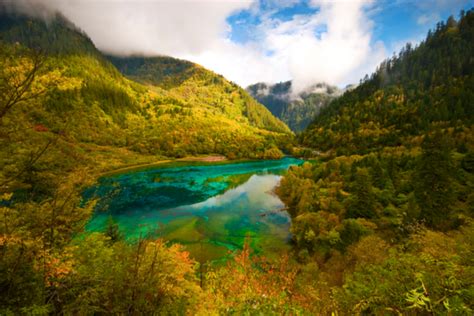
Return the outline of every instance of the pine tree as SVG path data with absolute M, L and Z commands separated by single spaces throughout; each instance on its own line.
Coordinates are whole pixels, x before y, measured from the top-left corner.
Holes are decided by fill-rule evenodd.
M 116 242 L 122 239 L 122 235 L 119 228 L 118 224 L 116 222 L 112 217 L 113 216 L 109 216 L 107 221 L 107 225 L 105 235 L 109 237 L 112 243 Z
M 424 140 L 422 146 L 422 154 L 418 163 L 414 181 L 415 193 L 416 198 L 421 210 L 420 217 L 425 221 L 428 226 L 435 228 L 445 228 L 449 225 L 448 221 L 451 211 L 452 204 L 454 197 L 451 175 L 452 167 L 452 160 L 450 150 L 450 145 L 447 138 L 441 131 L 437 130 L 433 135 L 428 135 Z
M 376 214 L 375 209 L 375 196 L 372 189 L 372 183 L 369 172 L 367 168 L 359 168 L 355 175 L 355 181 L 352 187 L 352 194 L 347 203 L 347 209 L 345 217 L 348 218 L 374 218 Z

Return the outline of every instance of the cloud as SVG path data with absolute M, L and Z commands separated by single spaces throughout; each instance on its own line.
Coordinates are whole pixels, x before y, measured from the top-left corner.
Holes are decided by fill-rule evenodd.
M 93 1 L 87 0 L 14 0 L 13 4 L 25 11 L 34 11 L 38 8 L 47 8 L 51 11 L 59 11 L 88 34 L 99 49 L 110 53 L 123 54 L 141 53 L 174 55 L 180 53 L 199 53 L 213 45 L 224 37 L 228 28 L 225 18 L 236 11 L 249 8 L 252 3 L 250 0 L 236 1 L 225 0 L 221 1 L 214 0 L 204 1 L 182 0 L 155 1 L 151 0 L 126 1 L 114 0 Z
M 340 86 L 357 81 L 366 73 L 372 72 L 376 65 L 386 56 L 383 43 L 373 43 L 372 34 L 373 26 L 368 11 L 374 7 L 374 2 L 367 0 L 345 0 L 333 1 L 319 0 L 310 2 L 311 10 L 306 14 L 293 15 L 284 20 L 274 17 L 274 12 L 280 7 L 288 7 L 294 4 L 279 0 L 262 3 L 249 0 L 200 0 L 139 0 L 135 1 L 105 0 L 101 1 L 79 0 L 17 0 L 10 2 L 18 8 L 44 16 L 46 12 L 58 10 L 88 34 L 99 49 L 109 53 L 124 55 L 128 54 L 167 55 L 189 59 L 215 71 L 243 86 L 260 81 L 273 82 L 293 79 L 296 92 L 303 90 L 309 85 L 323 81 Z M 230 15 L 245 10 L 259 17 L 258 25 L 249 25 L 256 36 L 251 40 L 242 44 L 232 41 L 230 36 L 232 29 L 227 20 Z
M 341 86 L 358 81 L 363 76 L 367 73 L 371 73 L 375 68 L 386 56 L 385 46 L 380 42 L 372 43 L 372 22 L 365 12 L 374 5 L 369 1 L 315 1 L 312 5 L 317 9 L 315 13 L 296 15 L 287 21 L 282 21 L 265 12 L 261 13 L 261 23 L 254 28 L 256 41 L 250 44 L 243 45 L 230 42 L 221 42 L 212 50 L 199 55 L 185 57 L 194 60 L 223 74 L 242 85 L 246 85 L 260 81 L 267 82 L 273 82 L 293 79 L 293 93 L 298 93 L 316 82 L 326 82 Z
M 414 1 L 415 5 L 419 7 L 423 11 L 432 13 L 447 12 L 451 14 L 457 14 L 459 9 L 460 8 L 466 6 L 472 5 L 472 0 L 429 0 L 425 1 Z
M 456 15 L 459 13 L 459 9 L 467 6 L 467 8 L 472 0 L 431 0 L 429 1 L 419 1 L 414 3 L 422 13 L 418 16 L 417 20 L 417 24 L 430 27 L 434 25 L 441 20 L 442 20 L 441 13 Z
M 279 182 L 281 178 L 281 176 L 270 174 L 265 175 L 252 175 L 249 180 L 243 184 L 220 195 L 212 197 L 205 201 L 190 205 L 181 206 L 168 211 L 175 215 L 181 213 L 187 213 L 191 210 L 199 210 L 203 211 L 215 208 L 222 208 L 227 207 L 234 212 L 239 211 L 243 211 L 247 212 L 252 209 L 265 210 L 277 210 L 283 207 L 281 200 L 275 195 L 271 193 Z M 282 213 L 282 217 L 286 217 L 284 213 Z
M 313 5 L 319 8 L 318 12 L 310 16 L 295 17 L 293 20 L 280 24 L 276 29 L 269 31 L 268 44 L 277 51 L 288 56 L 288 65 L 291 76 L 294 80 L 293 88 L 297 91 L 301 91 L 306 87 L 316 82 L 324 81 L 332 84 L 343 85 L 353 82 L 357 82 L 365 73 L 373 71 L 375 67 L 385 56 L 385 50 L 382 43 L 372 44 L 372 36 L 371 32 L 373 25 L 365 10 L 372 4 L 368 1 L 353 1 L 313 1 Z M 316 37 L 314 33 L 318 29 L 324 29 Z
M 431 13 L 427 14 L 424 14 L 420 15 L 417 19 L 417 24 L 422 25 L 432 24 L 435 23 L 440 20 L 440 18 L 439 14 L 435 13 Z

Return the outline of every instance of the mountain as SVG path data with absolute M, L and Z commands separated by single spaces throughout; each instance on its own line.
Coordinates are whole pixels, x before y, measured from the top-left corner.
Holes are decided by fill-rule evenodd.
M 6 12 L 4 3 L 0 3 L 0 212 L 2 219 L 0 226 L 0 293 L 0 314 L 87 314 L 92 311 L 74 298 L 103 302 L 104 293 L 85 279 L 97 272 L 98 263 L 108 269 L 115 285 L 92 281 L 115 295 L 112 303 L 94 310 L 101 313 L 156 314 L 183 314 L 187 301 L 195 298 L 200 288 L 195 281 L 195 263 L 178 245 L 172 246 L 160 240 L 144 240 L 137 243 L 114 242 L 104 234 L 94 233 L 83 235 L 85 226 L 95 210 L 95 200 L 85 201 L 83 192 L 107 172 L 118 169 L 161 163 L 175 157 L 203 154 L 220 154 L 232 158 L 272 159 L 281 157 L 283 149 L 293 141 L 293 135 L 287 126 L 238 86 L 202 67 L 188 62 L 166 57 L 146 58 L 114 58 L 103 55 L 86 35 L 60 15 L 50 16 L 47 21 Z M 133 269 L 147 277 L 144 283 L 132 272 L 132 252 L 141 264 Z M 90 260 L 94 269 L 83 269 L 83 259 Z M 146 309 L 128 306 L 128 299 L 135 304 L 140 301 Z M 117 274 L 122 274 L 123 285 L 119 285 Z M 77 282 L 70 278 L 78 276 Z M 111 266 L 120 267 L 120 272 Z M 126 77 L 112 63 L 117 65 Z
M 277 119 L 263 106 L 250 97 L 247 92 L 235 84 L 228 81 L 222 76 L 191 62 L 170 57 L 117 57 L 109 56 L 109 60 L 126 76 L 138 82 L 148 85 L 159 87 L 175 95 L 185 95 L 190 107 L 199 107 L 213 112 L 217 110 L 240 122 L 245 117 L 250 125 L 271 131 L 282 133 L 289 133 L 289 129 L 284 123 Z
M 396 56 L 383 62 L 371 76 L 321 110 L 309 127 L 299 137 L 303 155 L 313 156 L 318 162 L 293 168 L 283 178 L 277 193 L 287 206 L 292 219 L 292 231 L 296 257 L 303 263 L 303 270 L 316 266 L 317 275 L 311 282 L 329 285 L 316 291 L 315 297 L 329 296 L 337 301 L 337 310 L 342 314 L 439 314 L 450 313 L 462 315 L 472 313 L 472 271 L 472 254 L 474 185 L 474 11 L 462 12 L 458 22 L 452 17 L 438 24 L 416 48 L 409 44 Z M 332 309 L 316 309 L 315 314 L 328 314 Z M 456 284 L 456 291 L 450 291 L 452 282 Z
M 472 74 L 474 69 L 473 13 L 469 10 L 458 23 L 453 17 L 445 23 L 439 23 L 434 31 L 429 32 L 426 39 L 417 48 L 408 43 L 398 55 L 383 62 L 371 77 L 366 77 L 358 87 L 347 92 L 328 107 L 324 108 L 300 138 L 304 145 L 326 150 L 334 149 L 342 153 L 364 153 L 380 149 L 385 146 L 412 145 L 418 143 L 417 139 L 439 127 L 444 129 L 453 128 L 455 136 L 461 128 L 469 128 L 473 122 L 474 79 Z M 340 148 L 336 148 L 335 144 L 346 144 Z M 457 146 L 463 141 L 459 138 Z
M 417 47 L 406 46 L 399 55 L 382 63 L 377 71 L 324 107 L 298 139 L 301 146 L 296 152 L 313 159 L 297 167 L 291 167 L 282 177 L 275 192 L 287 207 L 291 235 L 274 230 L 272 212 L 259 212 L 269 218 L 263 235 L 246 234 L 245 245 L 224 263 L 197 264 L 179 244 L 139 237 L 134 243 L 122 238 L 119 226 L 110 217 L 105 233 L 83 231 L 93 211 L 101 212 L 93 198 L 86 202 L 82 193 L 105 172 L 128 165 L 163 162 L 168 157 L 199 153 L 221 153 L 231 157 L 275 157 L 292 138 L 288 130 L 239 87 L 196 65 L 175 59 L 134 57 L 119 59 L 101 54 L 84 34 L 59 17 L 46 23 L 30 18 L 0 15 L 0 147 L 0 315 L 184 314 L 419 315 L 473 315 L 474 167 L 474 10 L 462 12 L 458 22 L 453 17 L 442 23 Z M 287 252 L 265 256 L 252 250 L 254 241 L 275 233 L 292 239 Z M 224 225 L 204 219 L 189 233 L 180 233 L 195 240 L 206 225 L 214 225 L 234 237 L 246 228 L 239 225 Z M 137 171 L 137 181 L 158 181 L 165 191 L 168 177 L 149 177 Z M 116 189 L 133 199 L 135 195 L 127 186 Z M 225 212 L 232 224 L 239 212 Z M 117 191 L 103 196 L 103 202 L 114 198 Z M 233 191 L 239 199 L 251 198 L 237 190 Z M 195 181 L 181 182 L 192 191 Z M 137 198 L 140 208 L 148 203 Z M 41 48 L 41 53 L 28 47 Z
M 189 61 L 179 59 L 166 56 L 147 57 L 141 56 L 122 57 L 121 56 L 106 56 L 117 68 L 122 73 L 126 76 L 136 81 L 138 81 L 144 84 L 158 86 L 165 89 L 173 88 L 178 86 L 193 76 L 200 76 L 202 77 L 209 73 L 207 70 L 200 66 Z M 219 76 L 222 80 L 222 76 Z
M 320 83 L 312 85 L 303 91 L 296 95 L 292 94 L 292 81 L 287 81 L 275 84 L 257 83 L 246 88 L 247 91 L 257 100 L 268 108 L 272 114 L 279 118 L 289 126 L 294 132 L 300 132 L 304 130 L 319 112 L 321 108 L 328 104 L 342 93 L 337 87 L 331 86 L 325 83 Z
M 100 58 L 102 55 L 96 48 L 92 41 L 88 38 L 86 34 L 76 27 L 76 26 L 61 15 L 57 14 L 46 21 L 43 21 L 37 18 L 33 18 L 22 14 L 10 13 L 3 7 L 6 3 L 0 4 L 0 28 L 1 40 L 6 43 L 18 43 L 24 46 L 47 52 L 50 54 L 62 55 L 71 54 L 88 54 Z
M 252 158 L 264 157 L 266 151 L 275 153 L 274 148 L 283 148 L 291 136 L 291 132 L 286 125 L 273 116 L 265 107 L 255 101 L 241 88 L 222 77 L 196 64 L 168 57 L 145 58 L 139 57 L 123 58 L 107 57 L 97 50 L 89 38 L 63 17 L 57 15 L 46 22 L 39 19 L 17 15 L 1 13 L 0 38 L 3 49 L 13 51 L 9 54 L 19 62 L 29 54 L 24 51 L 20 53 L 21 47 L 38 49 L 47 55 L 44 70 L 46 77 L 58 76 L 63 85 L 59 87 L 44 86 L 45 94 L 29 117 L 25 118 L 31 125 L 41 125 L 49 131 L 62 131 L 71 142 L 126 149 L 139 154 L 175 157 L 200 154 L 220 154 L 233 158 L 245 157 Z M 123 76 L 112 63 L 117 65 L 130 79 Z

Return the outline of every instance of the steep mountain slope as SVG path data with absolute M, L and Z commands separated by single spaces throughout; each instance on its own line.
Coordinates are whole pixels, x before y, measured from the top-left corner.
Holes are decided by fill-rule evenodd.
M 236 120 L 241 121 L 247 119 L 252 126 L 277 132 L 288 133 L 289 129 L 286 125 L 276 118 L 264 107 L 249 96 L 243 89 L 228 81 L 224 77 L 191 62 L 168 57 L 114 57 L 110 56 L 109 60 L 126 76 L 144 84 L 156 86 L 164 89 L 176 97 L 186 96 L 188 106 L 206 109 L 213 112 L 219 111 Z
M 0 32 L 2 41 L 9 43 L 19 43 L 27 47 L 38 49 L 54 54 L 90 54 L 98 57 L 102 55 L 95 47 L 91 40 L 81 31 L 69 21 L 59 14 L 50 20 L 43 22 L 36 18 L 32 18 L 21 14 L 9 13 L 3 6 L 8 4 L 0 4 Z
M 382 63 L 374 74 L 355 89 L 346 93 L 329 107 L 324 108 L 301 138 L 305 145 L 327 150 L 335 148 L 335 144 L 345 144 L 344 149 L 339 149 L 340 152 L 366 152 L 376 150 L 384 146 L 396 146 L 403 144 L 417 143 L 416 137 L 439 127 L 444 129 L 455 128 L 456 134 L 463 126 L 469 128 L 473 122 L 474 80 L 473 71 L 474 67 L 473 14 L 470 10 L 458 23 L 452 18 L 445 23 L 439 23 L 435 31 L 429 33 L 425 41 L 415 48 L 409 44 L 395 57 Z
M 282 254 L 281 258 L 261 257 L 251 253 L 252 235 L 241 252 L 224 265 L 198 265 L 177 245 L 169 245 L 160 240 L 140 240 L 135 245 L 121 241 L 119 229 L 111 220 L 106 233 L 81 234 L 95 203 L 81 203 L 81 192 L 99 172 L 125 162 L 156 161 L 160 156 L 138 154 L 163 150 L 161 139 L 169 141 L 166 153 L 203 146 L 193 134 L 207 122 L 236 126 L 233 135 L 226 125 L 214 141 L 215 149 L 243 154 L 247 140 L 260 154 L 277 141 L 281 135 L 251 126 L 246 116 L 240 124 L 223 114 L 189 106 L 192 113 L 202 113 L 194 121 L 183 113 L 189 109 L 183 106 L 198 87 L 199 80 L 183 80 L 184 90 L 136 83 L 125 78 L 108 61 L 93 54 L 58 53 L 44 59 L 22 45 L 0 43 L 0 293 L 0 315 L 191 314 L 414 315 L 473 315 L 474 177 L 473 78 L 474 10 L 462 15 L 458 23 L 453 18 L 442 24 L 416 49 L 406 49 L 359 87 L 327 106 L 301 138 L 305 145 L 324 150 L 317 162 L 291 168 L 282 180 L 277 192 L 287 206 L 290 215 L 294 251 Z M 228 143 L 219 144 L 223 136 L 231 138 Z M 241 107 L 232 114 L 240 115 Z
M 71 82 L 63 88 L 48 88 L 44 99 L 36 109 L 36 115 L 29 118 L 32 124 L 42 124 L 49 130 L 58 130 L 59 118 L 67 118 L 67 135 L 76 142 L 127 148 L 140 153 L 170 156 L 216 153 L 232 157 L 263 157 L 266 150 L 282 145 L 281 140 L 290 136 L 289 129 L 241 89 L 200 66 L 176 60 L 170 65 L 158 62 L 161 58 L 150 59 L 156 63 L 148 71 L 167 74 L 168 87 L 137 84 L 123 77 L 109 61 L 98 51 L 84 34 L 74 29 L 70 22 L 59 16 L 46 23 L 37 19 L 1 14 L 0 40 L 6 43 L 19 43 L 32 48 L 40 48 L 49 55 L 47 62 L 50 71 L 59 73 L 62 81 Z M 195 70 L 190 77 L 185 68 L 179 65 L 191 65 Z M 167 62 L 173 59 L 163 58 Z M 155 80 L 161 79 L 158 75 Z
M 137 245 L 120 242 L 105 234 L 94 233 L 82 238 L 81 234 L 95 207 L 94 201 L 85 202 L 81 193 L 105 172 L 123 167 L 161 162 L 169 157 L 199 154 L 217 153 L 230 157 L 275 158 L 281 155 L 279 148 L 292 136 L 287 127 L 241 90 L 223 79 L 221 84 L 207 85 L 206 81 L 215 77 L 208 72 L 201 78 L 189 78 L 168 90 L 158 86 L 144 85 L 126 78 L 95 48 L 90 40 L 60 16 L 46 21 L 0 13 L 0 182 L 0 249 L 0 314 L 88 314 L 92 312 L 144 314 L 183 314 L 188 300 L 199 295 L 193 260 L 176 245 L 172 247 L 161 241 L 145 240 Z M 99 284 L 115 297 L 104 304 L 104 292 L 97 288 Z M 112 278 L 103 283 L 105 273 L 99 266 L 106 267 Z M 143 283 L 132 270 L 147 277 Z M 139 265 L 132 266 L 132 256 L 138 259 Z M 100 276 L 103 280 L 97 283 L 93 275 Z M 89 308 L 99 302 L 102 306 Z
M 304 91 L 297 95 L 293 95 L 290 81 L 270 85 L 263 83 L 258 83 L 245 88 L 251 95 L 270 110 L 272 114 L 284 121 L 293 131 L 298 132 L 304 130 L 319 112 L 321 108 L 328 104 L 342 93 L 337 87 L 331 86 L 324 83 L 315 84 L 309 87 Z
M 318 163 L 291 169 L 281 182 L 278 193 L 287 206 L 292 219 L 292 231 L 298 257 L 306 266 L 303 270 L 317 264 L 319 276 L 311 282 L 330 285 L 318 291 L 317 298 L 329 294 L 336 299 L 341 314 L 387 314 L 389 310 L 401 314 L 471 314 L 472 310 L 472 255 L 474 187 L 474 10 L 470 9 L 457 21 L 452 17 L 442 23 L 416 48 L 407 45 L 398 56 L 384 62 L 371 77 L 324 108 L 300 138 L 303 144 L 323 152 L 318 158 Z

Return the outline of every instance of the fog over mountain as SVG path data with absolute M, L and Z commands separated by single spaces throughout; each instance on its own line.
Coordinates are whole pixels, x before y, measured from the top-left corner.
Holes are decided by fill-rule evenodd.
M 301 92 L 313 82 L 327 82 L 340 86 L 355 82 L 366 73 L 370 73 L 387 54 L 383 43 L 373 39 L 373 24 L 369 14 L 374 5 L 373 1 L 361 0 L 346 2 L 311 1 L 305 4 L 308 12 L 281 18 L 276 14 L 279 10 L 286 10 L 296 3 L 292 1 L 270 3 L 255 1 L 164 1 L 142 0 L 137 1 L 41 0 L 7 0 L 2 2 L 3 7 L 47 19 L 55 12 L 59 12 L 87 33 L 99 49 L 109 54 L 120 55 L 140 54 L 149 56 L 166 55 L 190 60 L 211 69 L 244 87 L 255 82 L 269 82 L 293 80 L 293 90 Z M 241 17 L 254 17 L 257 22 L 248 26 L 250 35 L 240 38 Z
M 319 112 L 321 108 L 329 104 L 334 99 L 340 96 L 347 89 L 340 89 L 336 86 L 332 86 L 326 83 L 315 83 L 308 86 L 299 92 L 293 91 L 293 81 L 287 81 L 274 84 L 260 83 L 253 84 L 247 87 L 247 91 L 256 99 L 263 104 L 276 116 L 286 123 L 294 132 L 299 132 L 305 129 Z

